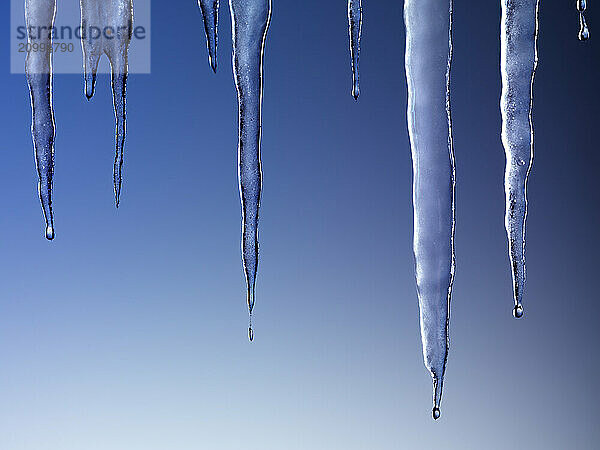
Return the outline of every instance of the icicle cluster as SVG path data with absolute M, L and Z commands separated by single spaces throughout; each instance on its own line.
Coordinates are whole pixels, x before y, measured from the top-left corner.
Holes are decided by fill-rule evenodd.
M 449 343 L 448 327 L 455 265 L 454 246 L 455 212 L 455 168 L 450 101 L 450 74 L 452 55 L 452 0 L 405 0 L 406 51 L 405 58 L 408 98 L 407 117 L 413 165 L 414 249 L 424 362 L 433 379 L 433 419 L 439 419 Z M 501 6 L 502 141 L 506 155 L 505 187 L 506 197 L 506 223 L 514 289 L 514 317 L 522 318 L 525 281 L 525 228 L 527 212 L 527 180 L 533 160 L 533 127 L 532 122 L 533 82 L 537 64 L 538 0 L 501 0 Z M 254 340 L 252 321 L 259 254 L 258 226 L 262 184 L 261 143 L 264 50 L 271 16 L 272 0 L 229 0 L 232 28 L 234 78 L 238 96 L 238 168 L 242 213 L 242 257 L 247 287 L 246 298 L 250 317 L 249 340 Z M 126 129 L 126 88 L 133 17 L 133 0 L 80 0 L 82 29 L 115 30 L 115 36 L 82 37 L 85 74 L 85 95 L 90 100 L 94 95 L 98 63 L 104 53 L 111 63 L 113 97 L 116 123 L 116 147 L 113 180 L 117 208 L 120 200 L 123 157 Z M 52 191 L 55 129 L 52 101 L 52 29 L 56 12 L 56 0 L 24 0 L 29 43 L 43 44 L 48 51 L 27 53 L 26 74 L 32 102 L 32 130 L 39 181 L 39 193 L 46 223 L 46 238 L 53 239 Z M 359 63 L 362 23 L 362 0 L 348 0 L 349 37 L 353 76 L 353 97 L 359 98 Z M 219 0 L 197 0 L 203 17 L 210 66 L 216 73 L 217 61 Z M 589 33 L 585 20 L 586 0 L 577 0 L 580 22 L 579 40 L 589 39 Z
M 94 96 L 98 64 L 102 55 L 106 54 L 110 62 L 111 68 L 113 99 L 116 124 L 116 145 L 113 175 L 115 202 L 117 209 L 119 205 L 122 180 L 122 170 L 126 128 L 126 87 L 128 72 L 128 54 L 131 38 L 133 18 L 133 5 L 132 0 L 80 0 L 82 30 L 93 28 L 103 30 L 114 30 L 115 36 L 108 39 L 103 33 L 98 37 L 82 36 L 82 44 L 84 55 L 85 85 L 85 94 L 89 101 Z

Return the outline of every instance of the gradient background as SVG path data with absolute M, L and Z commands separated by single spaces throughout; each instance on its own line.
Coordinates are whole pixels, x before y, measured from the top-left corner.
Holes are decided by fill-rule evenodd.
M 600 306 L 597 293 L 600 213 L 599 153 L 593 143 L 599 112 L 598 71 L 600 16 L 593 1 L 587 15 L 592 40 L 580 44 L 575 1 L 542 1 L 540 13 L 539 68 L 535 83 L 536 158 L 529 186 L 528 279 L 524 321 L 512 319 L 511 284 L 503 219 L 503 150 L 500 143 L 499 2 L 456 2 L 452 101 L 457 168 L 456 278 L 451 317 L 451 349 L 440 422 L 431 420 L 431 380 L 422 362 L 412 255 L 411 163 L 405 118 L 406 94 L 403 64 L 404 34 L 400 1 L 365 1 L 360 102 L 352 100 L 345 0 L 275 1 L 265 63 L 266 76 L 263 153 L 264 184 L 255 343 L 247 342 L 247 316 L 240 256 L 240 213 L 236 163 L 236 100 L 231 71 L 228 7 L 222 4 L 219 73 L 213 76 L 208 66 L 201 19 L 195 1 L 153 2 L 153 73 L 129 78 L 129 123 L 122 207 L 115 212 L 112 189 L 114 123 L 108 77 L 101 76 L 93 102 L 84 101 L 82 77 L 62 74 L 55 79 L 56 144 L 55 211 L 57 238 L 52 244 L 43 238 L 43 221 L 37 197 L 27 87 L 23 75 L 9 75 L 9 43 L 1 47 L 5 69 L 0 72 L 2 141 L 0 238 L 0 450 L 393 449 L 410 448 L 491 449 L 594 449 L 600 433 L 597 423 Z M 2 25 L 8 28 L 8 2 L 2 8 Z

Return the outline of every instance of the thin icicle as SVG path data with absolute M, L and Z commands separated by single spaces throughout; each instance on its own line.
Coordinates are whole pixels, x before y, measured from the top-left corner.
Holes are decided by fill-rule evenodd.
M 28 44 L 37 44 L 40 49 L 45 47 L 46 51 L 34 51 L 28 52 L 26 60 L 26 76 L 29 87 L 32 107 L 32 131 L 39 182 L 38 189 L 46 224 L 45 236 L 49 241 L 55 237 L 52 207 L 52 195 L 54 164 L 54 149 L 55 129 L 52 88 L 53 82 L 52 57 L 52 36 L 50 31 L 53 27 L 56 10 L 56 0 L 25 0 L 25 11 L 28 34 Z
M 360 95 L 359 78 L 359 62 L 362 25 L 362 0 L 348 0 L 348 13 L 349 25 L 350 45 L 350 49 L 352 61 L 353 81 L 353 87 L 352 94 L 356 101 Z
M 230 8 L 232 20 L 233 60 L 234 75 L 238 96 L 239 131 L 238 155 L 240 192 L 242 207 L 242 255 L 247 287 L 247 302 L 250 316 L 249 339 L 253 341 L 252 316 L 255 299 L 255 285 L 258 262 L 258 226 L 262 179 L 260 148 L 261 144 L 261 122 L 263 79 L 263 58 L 265 45 L 271 14 L 271 0 L 230 0 Z
M 502 116 L 502 140 L 506 155 L 505 185 L 506 203 L 505 227 L 507 231 L 513 280 L 514 304 L 513 314 L 517 319 L 523 316 L 522 304 L 525 284 L 525 228 L 527 212 L 527 181 L 533 161 L 533 125 L 532 121 L 533 83 L 537 61 L 538 11 L 539 0 L 502 0 L 501 47 L 502 94 L 500 104 Z
M 85 81 L 85 94 L 89 101 L 94 95 L 98 63 L 102 54 L 106 54 L 110 62 L 114 109 L 116 124 L 116 145 L 113 178 L 116 208 L 118 208 L 122 183 L 122 171 L 124 148 L 126 132 L 126 87 L 128 72 L 128 53 L 133 27 L 133 0 L 81 0 L 82 44 L 84 59 Z M 101 30 L 98 36 L 92 35 L 90 29 Z M 106 32 L 114 34 L 112 38 L 105 37 Z
M 197 0 L 202 13 L 207 42 L 207 46 L 209 57 L 209 63 L 213 71 L 216 73 L 217 69 L 217 57 L 218 35 L 218 22 L 219 0 Z
M 454 274 L 454 196 L 455 176 L 450 107 L 450 69 L 452 49 L 452 0 L 405 0 L 404 12 L 406 35 L 406 70 L 408 86 L 408 125 L 412 152 L 413 168 L 414 247 L 424 361 L 433 379 L 433 419 L 439 419 L 449 340 L 448 334 L 450 301 Z
M 590 35 L 588 27 L 585 18 L 584 14 L 586 10 L 587 4 L 587 0 L 577 0 L 577 9 L 579 13 L 580 25 L 580 30 L 578 34 L 579 41 L 584 41 L 588 40 Z

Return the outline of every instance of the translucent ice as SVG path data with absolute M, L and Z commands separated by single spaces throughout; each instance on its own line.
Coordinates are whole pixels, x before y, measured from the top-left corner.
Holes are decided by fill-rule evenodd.
M 56 0 L 25 0 L 25 11 L 28 34 L 28 42 L 32 47 L 32 51 L 27 53 L 26 64 L 26 76 L 29 87 L 32 107 L 32 131 L 39 182 L 38 189 L 46 224 L 45 237 L 51 241 L 54 237 L 54 230 L 52 206 L 52 194 L 54 163 L 54 146 L 55 130 L 54 115 L 52 103 L 52 36 L 50 31 L 53 27 L 56 10 Z
M 251 319 L 255 300 L 255 285 L 258 262 L 258 224 L 262 182 L 261 159 L 260 151 L 261 145 L 261 122 L 263 79 L 263 58 L 265 43 L 271 15 L 271 0 L 229 0 L 232 20 L 233 58 L 234 75 L 238 96 L 239 138 L 238 147 L 239 177 L 242 208 L 242 255 L 247 287 L 247 301 L 250 317 L 249 337 L 251 341 L 254 336 Z
M 219 0 L 198 0 L 198 4 L 202 12 L 209 56 L 209 64 L 215 73 L 217 69 L 217 55 L 218 33 L 218 22 Z
M 350 49 L 352 61 L 353 79 L 353 86 L 352 95 L 357 100 L 360 94 L 359 81 L 359 63 L 362 23 L 362 0 L 348 0 L 348 7 L 349 30 L 350 40 Z
M 106 54 L 110 62 L 111 68 L 113 98 L 116 123 L 116 146 L 113 176 L 115 199 L 116 206 L 119 206 L 122 178 L 123 155 L 126 131 L 126 85 L 128 73 L 128 53 L 133 25 L 133 0 L 80 0 L 81 10 L 82 36 L 82 44 L 84 56 L 85 84 L 85 94 L 88 99 L 92 98 L 94 94 L 98 64 L 102 54 Z
M 437 420 L 440 416 L 440 407 L 448 350 L 449 309 L 454 275 L 454 198 L 455 176 L 449 94 L 450 68 L 452 49 L 452 0 L 406 0 L 404 4 L 404 15 L 406 30 L 406 55 L 405 59 L 408 89 L 408 123 L 413 162 L 414 251 L 415 255 L 417 290 L 419 299 L 421 332 L 425 364 L 433 379 L 433 418 Z
M 506 156 L 505 183 L 506 207 L 505 223 L 509 244 L 509 253 L 512 269 L 514 301 L 513 315 L 517 318 L 523 317 L 522 303 L 525 284 L 525 228 L 527 212 L 527 181 L 533 159 L 533 130 L 532 117 L 533 83 L 537 62 L 538 0 L 502 0 L 501 41 L 501 60 L 502 92 L 500 104 L 502 117 L 502 139 Z
M 580 26 L 580 30 L 578 34 L 579 40 L 584 41 L 588 39 L 590 34 L 585 18 L 584 13 L 586 9 L 587 5 L 587 0 L 577 0 L 577 9 L 579 12 Z

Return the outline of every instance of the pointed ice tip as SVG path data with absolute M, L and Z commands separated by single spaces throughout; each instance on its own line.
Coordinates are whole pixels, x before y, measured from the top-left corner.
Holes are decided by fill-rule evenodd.
M 358 87 L 357 86 L 353 89 L 352 94 L 352 95 L 355 101 L 357 101 L 360 95 L 360 91 Z
M 211 55 L 211 57 L 209 57 L 209 63 L 212 69 L 215 74 L 217 73 L 217 62 L 215 57 L 214 59 Z
M 524 314 L 524 310 L 522 305 L 517 303 L 513 309 L 513 316 L 517 319 L 518 319 L 522 318 Z
M 434 420 L 438 420 L 440 418 L 441 414 L 440 410 L 438 407 L 434 407 L 432 411 L 432 416 Z
M 46 228 L 45 235 L 46 239 L 51 241 L 52 240 L 54 239 L 55 235 L 54 230 L 52 226 L 48 225 Z

